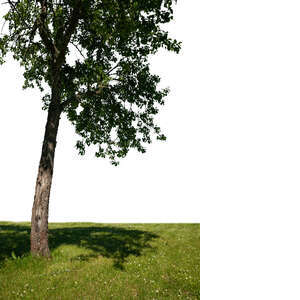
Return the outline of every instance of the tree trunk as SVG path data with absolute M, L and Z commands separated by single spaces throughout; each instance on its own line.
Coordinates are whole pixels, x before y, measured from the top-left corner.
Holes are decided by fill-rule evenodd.
M 54 157 L 56 144 L 56 140 L 60 117 L 61 109 L 57 100 L 52 94 L 52 100 L 48 112 L 48 116 L 46 125 L 44 138 L 41 157 L 39 165 L 38 174 L 36 183 L 34 201 L 32 210 L 31 227 L 31 253 L 35 256 L 51 257 L 48 242 L 48 212 L 50 192 L 52 180 L 54 163 Z

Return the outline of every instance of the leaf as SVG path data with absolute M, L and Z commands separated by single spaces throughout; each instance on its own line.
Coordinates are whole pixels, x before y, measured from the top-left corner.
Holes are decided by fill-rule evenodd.
M 12 251 L 11 254 L 12 257 L 15 261 L 17 258 L 17 256 L 16 256 L 14 251 Z

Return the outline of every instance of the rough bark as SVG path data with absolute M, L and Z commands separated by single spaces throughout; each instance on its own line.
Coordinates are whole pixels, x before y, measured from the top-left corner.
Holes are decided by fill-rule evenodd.
M 51 257 L 48 242 L 48 212 L 50 192 L 52 180 L 54 163 L 54 157 L 56 144 L 56 140 L 58 129 L 61 111 L 57 97 L 54 92 L 48 112 L 48 116 L 46 125 L 44 138 L 41 157 L 39 165 L 38 174 L 36 183 L 34 201 L 32 210 L 31 227 L 31 251 L 32 255 L 38 256 Z
M 41 6 L 41 14 L 37 21 L 37 26 L 42 40 L 51 57 L 51 64 L 50 68 L 52 77 L 51 88 L 52 86 L 52 97 L 48 112 L 48 116 L 46 125 L 41 157 L 36 184 L 34 200 L 32 211 L 31 226 L 31 253 L 34 255 L 50 257 L 50 252 L 48 242 L 48 213 L 50 192 L 53 173 L 55 148 L 60 116 L 64 106 L 60 103 L 61 81 L 60 74 L 62 65 L 65 61 L 65 57 L 67 52 L 67 47 L 78 23 L 82 4 L 80 0 L 72 11 L 70 18 L 66 23 L 65 32 L 61 27 L 60 34 L 54 40 L 47 24 L 47 1 L 42 0 L 38 0 Z

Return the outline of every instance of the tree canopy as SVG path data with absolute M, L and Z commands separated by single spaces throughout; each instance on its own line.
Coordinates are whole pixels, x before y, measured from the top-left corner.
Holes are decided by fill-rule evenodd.
M 12 52 L 14 59 L 18 60 L 24 69 L 24 88 L 38 87 L 43 94 L 44 109 L 48 109 L 55 93 L 59 93 L 59 108 L 74 125 L 77 133 L 80 137 L 76 144 L 80 154 L 84 154 L 86 146 L 96 145 L 96 157 L 108 157 L 114 165 L 118 164 L 120 158 L 125 157 L 131 147 L 145 153 L 146 146 L 154 136 L 161 140 L 165 139 L 160 128 L 155 122 L 154 118 L 168 93 L 168 89 L 159 89 L 160 76 L 151 74 L 148 59 L 161 48 L 179 53 L 181 45 L 177 40 L 170 38 L 168 32 L 162 29 L 162 25 L 171 21 L 173 17 L 172 0 L 50 0 L 19 0 L 17 1 L 8 1 L 9 8 L 4 18 L 5 22 L 3 32 L 0 37 L 0 63 L 4 63 L 5 54 Z

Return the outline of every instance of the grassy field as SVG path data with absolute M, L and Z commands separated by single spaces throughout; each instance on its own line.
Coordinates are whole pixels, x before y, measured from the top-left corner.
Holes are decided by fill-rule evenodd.
M 32 258 L 29 253 L 30 245 L 30 223 L 0 222 L 0 299 L 136 299 L 200 299 L 200 224 L 108 224 L 86 223 L 54 223 L 49 225 L 49 242 L 52 255 L 52 260 Z

